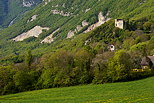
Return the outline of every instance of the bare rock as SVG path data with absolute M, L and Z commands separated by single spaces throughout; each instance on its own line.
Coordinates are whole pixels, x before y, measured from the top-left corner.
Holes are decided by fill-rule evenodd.
M 86 13 L 92 9 L 90 8 L 89 8 L 85 10 L 85 14 Z
M 62 16 L 72 16 L 73 14 L 74 13 L 67 12 L 56 10 L 51 10 L 51 13 L 56 14 L 58 14 Z
M 71 38 L 75 35 L 75 31 L 70 30 L 67 35 L 67 38 Z
M 22 41 L 30 37 L 38 37 L 42 32 L 42 30 L 49 30 L 49 28 L 47 27 L 35 26 L 35 27 L 28 31 L 24 33 L 23 33 L 12 40 L 17 41 Z
M 85 20 L 83 21 L 82 22 L 82 26 L 84 27 L 89 25 L 89 23 Z
M 43 40 L 42 39 L 41 43 L 52 43 L 53 42 L 55 38 L 52 36 L 61 29 L 60 28 L 59 28 L 56 30 L 48 36 Z

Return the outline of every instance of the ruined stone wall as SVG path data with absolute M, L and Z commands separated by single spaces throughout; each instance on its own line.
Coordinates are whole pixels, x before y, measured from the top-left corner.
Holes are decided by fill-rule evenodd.
M 121 29 L 124 29 L 124 20 L 120 19 L 115 19 L 115 27 L 117 27 Z

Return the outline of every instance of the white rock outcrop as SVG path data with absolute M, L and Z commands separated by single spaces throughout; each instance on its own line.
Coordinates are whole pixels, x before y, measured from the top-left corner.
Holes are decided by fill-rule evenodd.
M 78 33 L 80 31 L 81 31 L 83 27 L 81 25 L 77 25 L 76 29 Z
M 61 6 L 64 8 L 65 8 L 65 3 Z
M 93 30 L 99 26 L 100 26 L 106 22 L 110 20 L 111 19 L 106 17 L 109 15 L 108 12 L 106 16 L 103 16 L 103 13 L 101 11 L 98 15 L 98 22 L 88 27 L 89 28 L 85 31 L 83 32 L 85 33 L 89 32 Z
M 85 14 L 86 13 L 92 9 L 90 8 L 89 8 L 85 10 Z
M 89 23 L 85 20 L 83 21 L 82 22 L 82 26 L 84 27 L 89 25 Z
M 72 38 L 75 34 L 76 33 L 77 33 L 83 29 L 83 27 L 90 25 L 89 24 L 85 19 L 83 22 L 82 20 L 82 25 L 77 25 L 76 29 L 74 31 L 70 30 L 67 35 L 67 38 Z
M 26 23 L 34 21 L 35 20 L 36 20 L 38 15 L 33 15 L 30 20 L 26 21 L 28 22 Z
M 30 7 L 36 3 L 32 0 L 28 0 L 30 1 L 23 0 L 23 7 Z
M 54 14 L 58 14 L 62 16 L 72 16 L 73 14 L 74 13 L 67 12 L 56 10 L 51 10 L 51 13 Z
M 75 31 L 70 30 L 67 35 L 67 39 L 70 38 L 71 38 L 75 35 Z
M 49 28 L 47 27 L 36 26 L 30 30 L 26 32 L 21 34 L 21 35 L 18 36 L 13 39 L 15 41 L 22 41 L 30 37 L 38 37 L 42 32 L 42 30 L 49 30 Z
M 60 28 L 58 28 L 58 29 L 53 32 L 53 33 L 48 36 L 43 40 L 42 39 L 41 43 L 52 43 L 54 41 L 55 37 L 53 37 L 54 34 L 60 30 Z
M 30 21 L 32 21 L 36 20 L 36 19 L 38 15 L 34 15 L 32 16 Z
M 84 33 L 90 32 L 91 31 L 100 26 L 106 22 L 110 20 L 111 19 L 106 17 L 109 16 L 109 13 L 106 14 L 106 16 L 103 16 L 103 14 L 101 11 L 98 15 L 98 22 L 95 22 L 97 23 L 90 25 L 92 26 L 89 26 L 87 30 L 84 31 Z M 82 25 L 77 25 L 76 29 L 74 31 L 70 30 L 67 35 L 67 38 L 72 38 L 75 34 L 76 33 L 82 30 L 83 28 L 84 27 L 89 25 L 89 24 L 85 19 L 83 22 L 82 20 Z

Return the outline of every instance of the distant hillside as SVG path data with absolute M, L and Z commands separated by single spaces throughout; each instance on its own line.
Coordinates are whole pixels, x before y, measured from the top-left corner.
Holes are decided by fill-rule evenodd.
M 40 90 L 15 94 L 12 95 L 0 96 L 0 102 L 5 103 L 33 103 L 31 102 L 40 103 L 51 103 L 49 102 L 56 103 L 131 103 L 129 102 L 136 103 L 153 103 L 154 101 L 154 96 L 153 98 L 154 92 L 154 77 L 153 77 L 138 81 L 119 83 L 115 83 L 107 84 L 95 85 L 79 86 L 60 88 L 56 88 Z
M 6 27 L 13 24 L 15 20 L 19 19 L 20 15 L 25 13 L 25 12 L 29 10 L 39 3 L 40 3 L 41 0 L 33 0 L 35 1 L 31 0 L 0 0 L 0 27 Z

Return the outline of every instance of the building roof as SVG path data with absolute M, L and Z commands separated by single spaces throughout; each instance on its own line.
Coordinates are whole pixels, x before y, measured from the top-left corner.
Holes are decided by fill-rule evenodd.
M 118 21 L 123 21 L 123 19 L 114 19 Z
M 154 56 L 148 56 L 148 57 L 151 61 L 154 65 Z
M 154 56 L 146 56 L 148 57 L 143 57 L 141 63 L 141 65 L 146 66 L 150 65 L 149 64 L 149 61 L 153 62 L 151 63 L 154 64 Z

